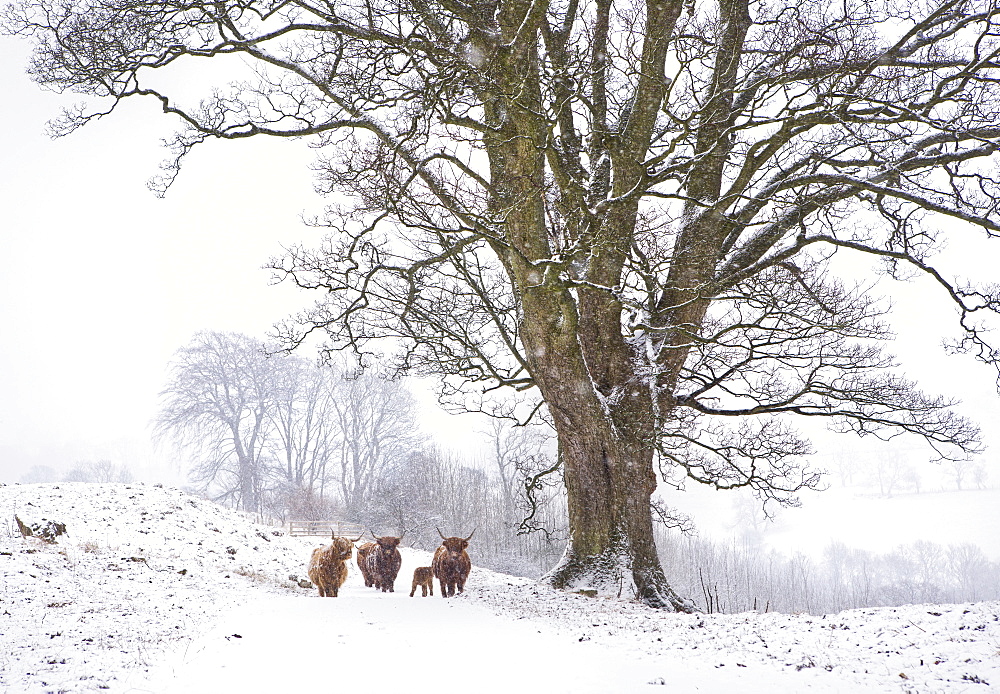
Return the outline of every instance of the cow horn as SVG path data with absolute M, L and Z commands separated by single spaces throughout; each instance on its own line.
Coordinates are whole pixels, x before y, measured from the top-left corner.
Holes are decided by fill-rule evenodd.
M 438 532 L 442 539 L 447 539 L 441 532 L 439 528 L 436 527 L 437 532 Z
M 401 542 L 407 531 L 404 529 L 402 533 L 399 537 L 399 541 Z
M 468 537 L 464 538 L 466 541 L 470 540 L 478 528 L 478 526 L 477 526 Z
M 361 540 L 363 536 L 363 532 L 355 539 L 351 540 L 352 543 L 355 543 Z
M 370 527 L 368 530 L 369 532 L 376 541 L 379 539 L 378 536 L 376 536 L 374 532 L 370 530 Z

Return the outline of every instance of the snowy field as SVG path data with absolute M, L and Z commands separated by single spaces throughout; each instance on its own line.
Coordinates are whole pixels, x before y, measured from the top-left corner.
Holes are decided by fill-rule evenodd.
M 355 565 L 339 599 L 322 599 L 298 585 L 316 538 L 290 538 L 243 515 L 172 489 L 150 485 L 0 485 L 0 586 L 0 691 L 13 693 L 70 692 L 243 693 L 336 691 L 612 693 L 621 692 L 844 692 L 987 692 L 1000 685 L 1000 603 L 853 610 L 826 616 L 768 614 L 682 615 L 661 613 L 630 603 L 561 593 L 515 578 L 474 568 L 465 595 L 452 599 L 408 597 L 413 567 L 430 564 L 428 553 L 405 549 L 395 594 L 383 594 L 364 587 Z M 66 524 L 68 532 L 53 545 L 19 536 L 13 515 L 29 524 L 51 519 Z

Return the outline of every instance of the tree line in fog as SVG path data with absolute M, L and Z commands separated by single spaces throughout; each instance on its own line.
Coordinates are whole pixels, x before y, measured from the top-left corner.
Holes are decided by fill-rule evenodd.
M 661 533 L 658 543 L 662 561 L 677 572 L 676 586 L 705 612 L 740 613 L 745 611 L 823 614 L 832 614 L 846 609 L 928 603 L 958 603 L 1000 599 L 1000 563 L 990 560 L 978 546 L 967 543 L 944 545 L 922 540 L 881 553 L 849 547 L 841 542 L 831 542 L 817 558 L 798 552 L 791 555 L 766 548 L 751 539 L 729 542 L 716 542 L 691 536 Z
M 552 465 L 545 452 L 548 438 L 536 428 L 512 427 L 497 419 L 482 435 L 488 444 L 485 460 L 466 461 L 442 451 L 418 426 L 418 404 L 402 380 L 383 377 L 375 370 L 354 370 L 310 362 L 298 356 L 270 352 L 260 340 L 240 334 L 203 331 L 177 352 L 172 362 L 155 430 L 159 438 L 173 442 L 183 455 L 189 478 L 199 492 L 217 501 L 273 520 L 337 520 L 358 523 L 380 534 L 407 533 L 408 543 L 433 548 L 439 541 L 436 528 L 466 535 L 475 527 L 477 548 L 489 554 L 489 565 L 518 573 L 535 573 L 558 558 L 565 540 L 565 514 L 561 496 L 552 485 L 540 483 L 530 496 L 524 482 Z M 524 531 L 541 527 L 539 534 Z

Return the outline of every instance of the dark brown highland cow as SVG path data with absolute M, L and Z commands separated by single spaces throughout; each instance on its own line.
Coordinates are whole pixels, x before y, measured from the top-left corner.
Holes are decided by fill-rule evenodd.
M 444 543 L 436 550 L 432 564 L 433 574 L 439 580 L 442 597 L 449 597 L 455 595 L 456 588 L 459 593 L 463 592 L 465 583 L 471 570 L 471 561 L 466 549 L 475 530 L 467 538 L 455 537 L 445 538 L 438 528 L 439 533 Z
M 426 597 L 429 591 L 430 595 L 433 596 L 433 567 L 419 567 L 414 570 L 410 597 L 413 597 L 418 586 L 422 589 L 422 597 Z
M 332 544 L 314 549 L 311 558 L 308 570 L 308 577 L 318 589 L 320 597 L 337 597 L 340 588 L 346 580 L 348 571 L 346 563 L 351 557 L 355 542 L 361 539 L 360 535 L 355 541 L 345 537 L 337 537 L 335 532 L 332 536 Z
M 358 551 L 358 565 L 362 573 L 366 586 L 373 587 L 384 592 L 394 592 L 394 584 L 401 565 L 401 556 L 397 548 L 403 537 L 388 536 L 378 537 L 371 533 L 377 542 L 363 544 Z

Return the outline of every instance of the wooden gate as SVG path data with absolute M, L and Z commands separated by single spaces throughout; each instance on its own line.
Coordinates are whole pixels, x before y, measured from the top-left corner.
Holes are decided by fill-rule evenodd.
M 344 536 L 352 538 L 360 536 L 366 531 L 362 525 L 334 520 L 330 521 L 289 520 L 288 525 L 288 535 L 293 536 L 323 536 L 328 538 L 335 534 L 339 537 Z

